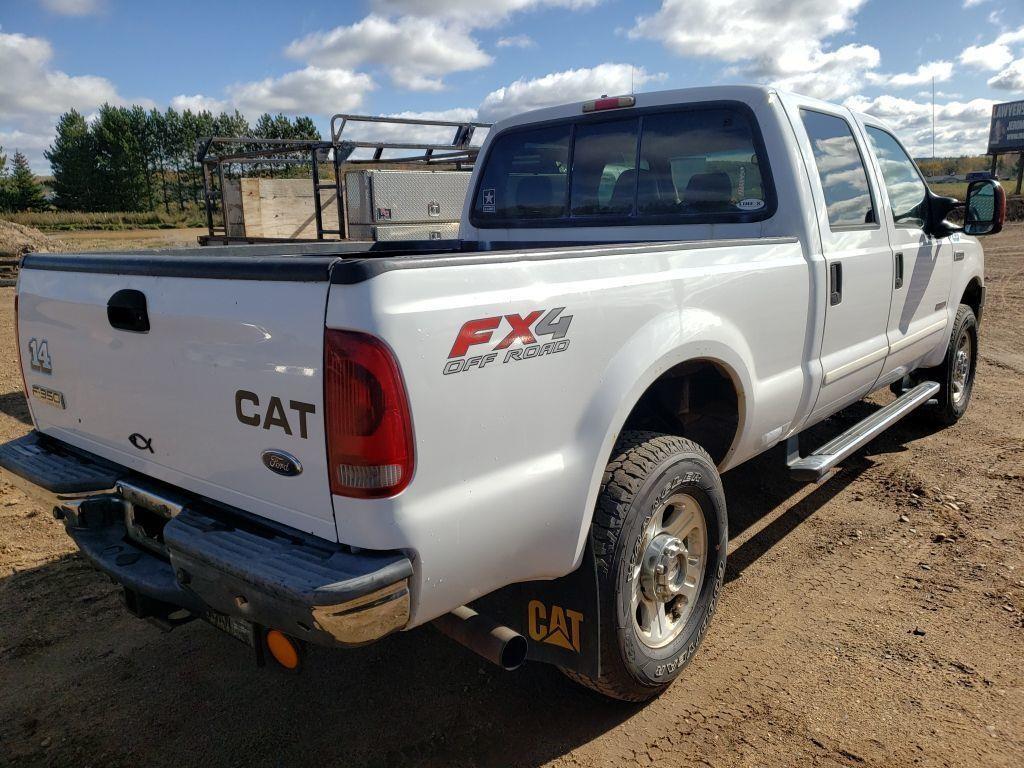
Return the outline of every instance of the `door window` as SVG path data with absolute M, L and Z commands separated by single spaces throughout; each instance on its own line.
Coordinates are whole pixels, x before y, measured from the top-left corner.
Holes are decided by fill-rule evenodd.
M 823 191 L 830 227 L 836 229 L 877 224 L 865 165 L 848 122 L 840 117 L 810 110 L 800 109 L 801 118 L 811 143 L 813 154 Z
M 879 163 L 891 206 L 894 223 L 898 226 L 917 228 L 924 227 L 927 204 L 927 188 L 912 160 L 893 136 L 879 128 L 867 126 L 868 137 Z

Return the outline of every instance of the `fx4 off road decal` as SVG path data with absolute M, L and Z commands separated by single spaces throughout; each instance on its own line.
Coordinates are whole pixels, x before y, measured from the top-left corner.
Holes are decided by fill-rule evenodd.
M 565 307 L 558 307 L 548 310 L 538 309 L 524 315 L 516 314 L 501 315 L 466 321 L 457 335 L 443 370 L 444 376 L 484 368 L 495 363 L 502 365 L 563 352 L 569 348 L 570 340 L 567 336 L 573 316 L 563 314 Z M 487 351 L 474 348 L 486 345 Z

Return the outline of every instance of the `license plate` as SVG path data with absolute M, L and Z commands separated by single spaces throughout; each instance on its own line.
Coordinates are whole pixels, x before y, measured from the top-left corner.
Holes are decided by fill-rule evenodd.
M 220 630 L 251 647 L 256 649 L 256 631 L 252 622 L 214 611 L 210 609 L 203 618 L 209 623 Z

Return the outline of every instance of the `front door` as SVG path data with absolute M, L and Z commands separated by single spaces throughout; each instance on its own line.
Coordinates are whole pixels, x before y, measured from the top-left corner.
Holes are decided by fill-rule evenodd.
M 898 141 L 884 129 L 868 124 L 866 128 L 867 138 L 880 176 L 884 182 L 883 213 L 894 251 L 894 276 L 888 326 L 889 354 L 884 366 L 883 379 L 891 381 L 903 376 L 940 343 L 947 326 L 950 309 L 947 305 L 951 285 L 953 246 L 948 239 L 938 240 L 923 232 L 927 202 L 927 188 L 914 163 Z
M 817 101 L 799 106 L 799 121 L 805 135 L 798 137 L 804 155 L 817 208 L 827 283 L 824 332 L 820 352 L 823 379 L 811 417 L 814 421 L 864 397 L 876 383 L 888 350 L 886 333 L 890 307 L 893 260 L 887 231 L 879 222 L 875 200 L 879 199 L 873 176 L 867 169 L 865 149 L 853 129 L 851 115 L 842 108 L 829 108 Z

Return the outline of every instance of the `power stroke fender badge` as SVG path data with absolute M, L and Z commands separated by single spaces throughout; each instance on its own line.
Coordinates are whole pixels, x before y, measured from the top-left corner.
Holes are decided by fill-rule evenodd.
M 277 474 L 288 477 L 296 476 L 302 473 L 302 465 L 296 458 L 284 451 L 276 450 L 266 450 L 261 455 L 262 461 L 267 468 Z

